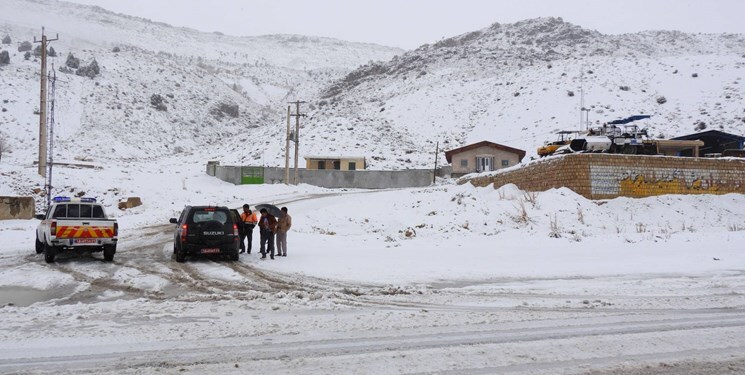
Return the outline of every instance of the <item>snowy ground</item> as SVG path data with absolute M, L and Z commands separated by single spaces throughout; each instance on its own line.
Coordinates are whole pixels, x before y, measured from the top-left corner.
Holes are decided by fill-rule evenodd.
M 100 256 L 60 256 L 55 264 L 47 264 L 32 249 L 35 221 L 0 221 L 0 310 L 0 373 L 441 373 L 461 374 L 692 373 L 745 373 L 745 229 L 744 196 L 675 196 L 590 202 L 566 189 L 527 194 L 511 186 L 496 189 L 444 183 L 430 188 L 383 191 L 328 190 L 309 186 L 234 186 L 205 175 L 202 167 L 173 160 L 162 160 L 156 169 L 135 165 L 97 170 L 58 170 L 59 181 L 70 181 L 73 175 L 85 182 L 90 192 L 106 200 L 109 212 L 120 221 L 121 241 L 114 264 L 103 263 Z M 246 202 L 253 204 L 268 202 L 287 206 L 294 219 L 287 258 L 263 261 L 254 253 L 235 263 L 218 259 L 191 259 L 181 265 L 172 258 L 172 226 L 166 223 L 184 204 L 215 203 L 237 207 Z M 117 196 L 140 195 L 145 205 L 125 212 L 114 209 Z M 116 197 L 107 188 L 113 179 L 126 179 Z

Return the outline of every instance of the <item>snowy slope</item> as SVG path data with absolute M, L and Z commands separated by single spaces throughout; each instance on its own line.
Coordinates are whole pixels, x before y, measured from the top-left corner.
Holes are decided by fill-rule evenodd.
M 38 118 L 32 114 L 38 107 L 38 60 L 23 61 L 23 53 L 17 52 L 17 44 L 40 37 L 40 29 L 43 24 L 50 39 L 59 34 L 59 39 L 51 44 L 59 56 L 49 60 L 57 68 L 64 65 L 67 54 L 72 53 L 85 64 L 95 58 L 103 70 L 101 75 L 92 80 L 62 73 L 58 86 L 56 119 L 61 127 L 58 142 L 60 159 L 71 159 L 82 155 L 101 158 L 145 158 L 170 154 L 177 148 L 199 153 L 201 159 L 208 157 L 200 150 L 219 143 L 225 144 L 221 153 L 230 154 L 247 141 L 247 133 L 257 140 L 273 137 L 277 132 L 276 119 L 284 115 L 286 101 L 312 97 L 326 84 L 357 66 L 372 60 L 387 59 L 401 51 L 394 48 L 322 38 L 290 35 L 275 35 L 256 37 L 236 37 L 179 28 L 139 18 L 113 13 L 100 8 L 55 1 L 10 0 L 0 3 L 0 34 L 11 36 L 12 43 L 1 47 L 10 51 L 11 63 L 1 69 L 0 79 L 4 112 L 0 118 L 0 135 L 11 138 L 16 150 L 33 151 Z M 238 106 L 240 115 L 236 117 L 211 114 L 222 103 Z M 78 144 L 82 137 L 83 142 L 101 141 L 112 148 L 81 150 Z M 168 111 L 156 111 L 150 103 L 151 96 L 157 94 L 165 99 Z M 261 160 L 260 153 L 240 155 L 240 159 Z
M 312 113 L 312 125 L 306 132 L 313 153 L 337 149 L 341 153 L 371 155 L 371 168 L 406 168 L 431 166 L 436 142 L 448 149 L 483 140 L 489 140 L 526 150 L 530 156 L 555 131 L 580 128 L 580 93 L 584 94 L 585 107 L 591 109 L 588 120 L 595 124 L 636 114 L 651 114 L 653 119 L 645 123 L 655 136 L 664 137 L 688 134 L 702 121 L 708 128 L 741 134 L 745 131 L 745 113 L 742 107 L 743 91 L 741 85 L 745 63 L 745 36 L 732 34 L 708 35 L 664 31 L 619 35 L 605 35 L 564 22 L 559 18 L 541 18 L 510 24 L 495 24 L 488 28 L 426 45 L 386 62 L 365 65 L 328 87 L 317 103 L 318 110 Z M 667 100 L 663 105 L 657 102 L 662 96 Z

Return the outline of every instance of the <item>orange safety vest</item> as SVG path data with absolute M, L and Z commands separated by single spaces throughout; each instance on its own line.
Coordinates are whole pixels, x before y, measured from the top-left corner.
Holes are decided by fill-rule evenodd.
M 258 218 L 255 212 L 253 212 L 250 214 L 243 212 L 240 216 L 243 222 L 247 224 L 249 224 L 256 225 L 258 222 Z

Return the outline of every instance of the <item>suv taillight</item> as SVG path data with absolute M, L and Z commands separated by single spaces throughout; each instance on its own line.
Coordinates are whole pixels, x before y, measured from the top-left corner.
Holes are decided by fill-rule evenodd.
M 56 236 L 57 229 L 57 225 L 56 221 L 52 221 L 51 224 L 50 232 L 51 236 Z
M 188 231 L 188 226 L 187 224 L 183 224 L 182 227 L 181 236 L 181 240 L 182 242 L 186 242 L 186 239 Z
M 237 224 L 234 224 L 233 226 L 234 232 L 233 230 L 233 234 L 235 237 L 235 241 L 238 241 L 239 237 L 240 237 L 238 228 Z
M 118 236 L 118 223 L 115 222 L 114 225 L 114 231 L 113 236 Z

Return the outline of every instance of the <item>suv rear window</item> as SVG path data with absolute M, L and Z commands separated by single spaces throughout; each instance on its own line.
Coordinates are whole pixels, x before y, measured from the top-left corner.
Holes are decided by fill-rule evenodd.
M 212 221 L 217 221 L 222 224 L 226 224 L 228 219 L 228 213 L 223 211 L 198 209 L 194 211 L 191 222 L 196 223 L 200 223 Z

